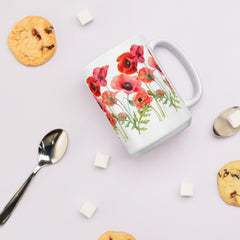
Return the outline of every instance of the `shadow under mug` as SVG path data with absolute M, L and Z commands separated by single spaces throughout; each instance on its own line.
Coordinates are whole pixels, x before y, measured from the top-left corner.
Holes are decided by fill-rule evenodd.
M 136 36 L 126 41 L 107 52 L 88 65 L 81 73 L 81 79 L 86 82 L 94 97 L 115 131 L 121 139 L 128 151 L 132 155 L 140 155 L 149 151 L 177 134 L 190 125 L 191 121 L 191 115 L 189 108 L 198 102 L 201 96 L 202 89 L 199 77 L 193 65 L 177 45 L 167 40 L 154 40 L 149 43 L 145 41 L 142 36 Z M 193 88 L 193 96 L 189 99 L 183 100 L 176 90 L 163 69 L 158 60 L 154 55 L 153 50 L 158 46 L 166 48 L 174 54 L 182 64 L 187 72 L 192 82 Z

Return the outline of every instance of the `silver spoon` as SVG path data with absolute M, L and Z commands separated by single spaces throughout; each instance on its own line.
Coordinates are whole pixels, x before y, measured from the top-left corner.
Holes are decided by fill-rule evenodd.
M 50 132 L 45 136 L 44 137 L 41 142 L 38 149 L 38 154 L 39 160 L 38 164 L 31 174 L 28 178 L 8 203 L 0 214 L 0 226 L 2 226 L 8 219 L 11 215 L 17 204 L 23 195 L 23 194 L 29 185 L 34 176 L 35 176 L 40 169 L 44 166 L 53 164 L 59 161 L 63 156 L 67 148 L 68 143 L 68 139 L 67 135 L 65 131 L 61 129 L 55 129 Z
M 228 137 L 233 135 L 237 133 L 240 129 L 240 127 L 234 128 L 233 128 L 229 122 L 228 123 L 227 117 L 234 112 L 240 109 L 240 107 L 239 106 L 235 106 L 230 108 L 229 108 L 222 112 L 215 120 L 213 126 L 213 133 L 218 137 Z

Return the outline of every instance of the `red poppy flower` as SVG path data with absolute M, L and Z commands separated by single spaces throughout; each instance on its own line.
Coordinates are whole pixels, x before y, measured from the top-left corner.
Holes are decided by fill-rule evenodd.
M 156 62 L 152 54 L 148 48 L 149 55 L 150 54 L 151 55 L 148 59 L 148 63 L 150 67 L 151 67 L 155 70 L 158 70 L 160 74 L 164 75 L 163 74 L 163 73 L 159 66 Z
M 117 93 L 114 93 L 109 91 L 105 91 L 102 95 L 102 102 L 109 106 L 112 106 L 117 103 L 117 99 L 115 97 Z
M 111 82 L 111 87 L 114 89 L 119 90 L 123 90 L 126 94 L 130 94 L 136 92 L 141 92 L 145 90 L 141 87 L 141 81 L 137 80 L 137 76 L 131 76 L 124 74 L 120 74 L 120 75 L 113 77 L 112 81 Z
M 138 77 L 141 81 L 147 83 L 151 83 L 155 78 L 153 74 L 153 70 L 146 68 L 148 67 L 142 67 L 144 68 L 140 69 Z
M 95 96 L 99 97 L 101 94 L 100 90 L 100 86 L 96 86 L 94 83 L 94 78 L 92 77 L 88 77 L 88 79 L 86 81 L 91 91 Z
M 110 111 L 108 111 L 106 106 L 102 101 L 101 99 L 95 97 L 95 99 L 99 105 L 103 112 L 107 113 Z
M 93 83 L 97 86 L 105 86 L 107 85 L 107 81 L 106 79 L 107 73 L 109 66 L 110 65 L 106 65 L 106 66 L 99 68 L 101 67 L 98 67 L 94 68 L 93 73 L 93 79 L 94 77 Z
M 151 103 L 153 100 L 153 98 L 148 96 L 147 92 L 143 92 L 139 93 L 136 93 L 138 94 L 134 95 L 132 100 L 133 100 L 137 107 L 138 107 L 142 108 L 144 104 L 145 105 Z
M 131 53 L 127 52 L 125 53 L 124 53 L 117 58 L 117 62 L 119 62 L 118 67 L 118 69 L 121 73 L 132 74 L 136 72 L 137 72 L 137 62 L 134 62 L 130 59 L 133 57 Z
M 161 97 L 165 95 L 164 91 L 160 89 L 159 89 L 155 91 L 157 92 L 156 93 Z
M 117 115 L 121 118 L 121 120 L 127 119 L 127 117 L 125 113 L 122 112 Z
M 136 62 L 143 63 L 145 60 L 143 56 L 144 52 L 144 47 L 141 45 L 134 45 L 136 44 L 132 45 L 130 49 L 130 54 L 131 52 L 132 56 L 131 60 L 134 62 Z
M 106 116 L 111 124 L 112 126 L 113 124 L 113 126 L 117 124 L 116 118 L 115 120 L 110 112 L 109 112 L 105 114 L 107 115 Z

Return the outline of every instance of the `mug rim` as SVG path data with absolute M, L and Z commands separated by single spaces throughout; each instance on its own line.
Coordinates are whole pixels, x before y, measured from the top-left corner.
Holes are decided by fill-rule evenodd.
M 106 55 L 108 55 L 112 52 L 114 51 L 121 46 L 124 45 L 129 42 L 134 40 L 135 39 L 139 39 L 144 42 L 147 43 L 146 39 L 144 38 L 143 34 L 137 34 L 121 42 L 115 46 L 106 51 L 95 58 L 86 65 L 84 66 L 80 73 L 80 77 L 87 69 L 89 69 L 94 63 L 95 62 L 102 58 Z

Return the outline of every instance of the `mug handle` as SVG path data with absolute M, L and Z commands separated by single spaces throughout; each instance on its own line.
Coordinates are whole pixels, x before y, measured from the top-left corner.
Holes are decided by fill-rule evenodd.
M 193 96 L 189 99 L 184 100 L 185 103 L 187 107 L 191 107 L 196 104 L 199 100 L 202 94 L 202 88 L 199 75 L 198 74 L 195 68 L 192 64 L 190 60 L 186 57 L 182 50 L 175 43 L 164 40 L 159 40 L 155 39 L 157 40 L 152 40 L 149 44 L 152 49 L 156 48 L 157 46 L 161 46 L 171 51 L 178 59 L 182 64 L 187 72 L 192 82 L 193 88 Z

